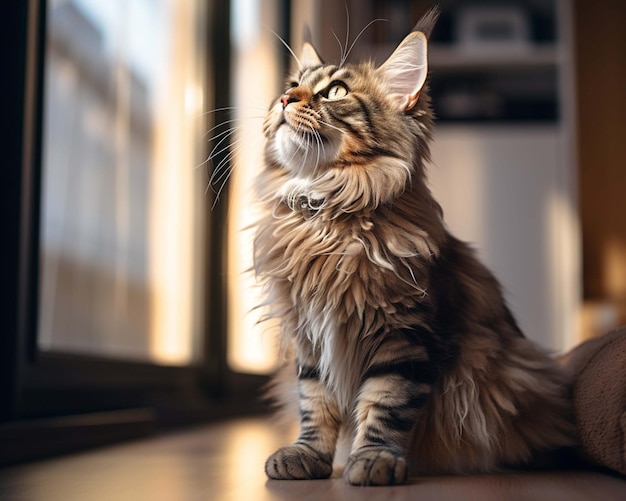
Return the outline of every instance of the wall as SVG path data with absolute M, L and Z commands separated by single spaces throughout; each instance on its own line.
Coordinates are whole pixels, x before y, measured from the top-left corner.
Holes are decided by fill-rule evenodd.
M 626 141 L 624 137 L 626 130 L 626 31 L 623 26 L 626 19 L 626 3 L 621 0 L 600 0 L 594 2 L 575 0 L 575 54 L 577 71 L 579 190 L 583 243 L 583 275 L 585 299 L 596 317 L 599 311 L 607 312 L 607 305 L 613 305 L 620 323 L 626 322 Z

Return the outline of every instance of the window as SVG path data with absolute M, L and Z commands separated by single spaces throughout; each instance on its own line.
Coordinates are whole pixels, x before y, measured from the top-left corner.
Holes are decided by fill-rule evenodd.
M 269 28 L 287 40 L 291 1 L 256 2 L 258 18 L 251 17 L 244 2 L 189 0 L 28 0 L 7 6 L 6 21 L 13 49 L 5 63 L 12 76 L 0 82 L 7 104 L 2 117 L 7 179 L 0 186 L 4 210 L 1 230 L 8 240 L 6 259 L 0 260 L 4 279 L 0 284 L 6 308 L 0 313 L 7 333 L 0 337 L 0 463 L 60 452 L 95 444 L 144 433 L 157 425 L 180 425 L 226 415 L 248 413 L 264 408 L 257 398 L 272 362 L 254 366 L 258 361 L 232 355 L 250 340 L 228 338 L 228 317 L 243 307 L 233 302 L 235 256 L 230 255 L 240 220 L 233 216 L 240 187 L 226 185 L 218 202 L 207 184 L 211 169 L 236 150 L 235 138 L 212 166 L 205 161 L 216 142 L 214 126 L 234 118 L 230 106 L 247 107 L 242 90 L 230 87 L 254 47 L 241 41 L 251 19 L 261 40 L 265 63 L 275 66 L 274 81 L 266 81 L 255 96 L 255 114 L 262 116 L 270 99 L 277 93 L 287 54 Z M 96 425 L 99 433 L 75 432 Z
M 76 427 L 107 423 L 107 432 L 88 435 L 97 442 L 128 436 L 158 425 L 178 425 L 262 408 L 251 400 L 266 378 L 235 374 L 226 364 L 226 202 L 212 207 L 213 195 L 207 189 L 209 130 L 225 116 L 210 112 L 230 105 L 230 2 L 194 0 L 47 0 L 28 0 L 7 7 L 6 20 L 13 49 L 4 63 L 12 76 L 0 82 L 7 103 L 2 116 L 7 177 L 1 185 L 3 208 L 2 232 L 7 237 L 6 258 L 1 260 L 4 334 L 0 338 L 0 463 L 27 454 L 57 453 L 59 447 L 81 446 Z M 38 443 L 25 449 L 16 436 L 28 440 L 34 429 L 40 430 Z M 36 417 L 22 435 L 14 430 Z
M 198 344 L 201 327 L 200 287 L 205 206 L 206 171 L 202 168 L 204 113 L 204 62 L 207 58 L 205 1 L 175 2 L 164 0 L 49 0 L 48 5 L 45 69 L 41 226 L 41 261 L 38 347 L 44 351 L 58 351 L 187 366 L 199 356 Z

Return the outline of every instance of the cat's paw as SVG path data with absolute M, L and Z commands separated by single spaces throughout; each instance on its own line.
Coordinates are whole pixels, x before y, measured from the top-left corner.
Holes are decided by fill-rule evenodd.
M 348 459 L 344 472 L 344 478 L 349 484 L 356 485 L 392 485 L 406 483 L 408 472 L 405 458 L 394 451 L 387 448 L 380 448 L 370 448 L 355 452 Z
M 331 477 L 332 469 L 332 459 L 328 458 L 308 447 L 297 444 L 292 444 L 278 450 L 267 459 L 265 466 L 265 472 L 269 478 L 282 480 L 291 479 L 319 479 Z

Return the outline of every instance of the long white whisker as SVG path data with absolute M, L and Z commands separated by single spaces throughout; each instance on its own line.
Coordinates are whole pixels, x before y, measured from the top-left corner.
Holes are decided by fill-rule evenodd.
M 209 159 L 213 156 L 217 148 L 219 148 L 222 143 L 234 134 L 238 132 L 241 128 L 240 126 L 236 126 L 228 129 L 210 138 L 208 141 L 210 143 L 217 140 L 217 139 L 221 138 L 214 146 L 212 150 L 209 155 Z
M 233 156 L 230 154 L 226 157 L 220 163 L 219 169 L 220 173 L 219 176 L 212 177 L 208 185 L 210 187 L 221 186 L 220 181 L 226 180 L 230 175 L 233 169 L 233 168 L 230 164 L 230 158 Z M 218 192 L 214 190 L 214 192 Z
M 262 120 L 266 115 L 250 115 L 248 116 L 239 117 L 223 121 L 217 124 L 212 127 L 202 135 L 202 139 L 205 137 L 213 131 L 228 124 L 243 120 Z M 209 139 L 210 140 L 214 140 L 216 136 Z
M 310 146 L 310 136 L 311 135 L 307 134 L 303 137 L 306 139 L 306 144 L 304 149 L 305 153 L 304 158 L 302 159 L 301 168 L 301 172 L 306 167 Z
M 318 131 L 314 129 L 314 136 L 316 140 L 317 146 L 317 155 L 316 162 L 315 166 L 313 170 L 313 176 L 315 177 L 319 166 L 320 158 L 322 151 L 324 148 L 323 141 Z
M 345 63 L 347 59 L 349 53 L 348 46 L 349 42 L 350 26 L 350 18 L 349 11 L 347 3 L 345 4 L 346 16 L 346 38 L 345 42 L 344 51 L 341 58 L 339 67 L 342 67 Z
M 357 42 L 360 38 L 371 25 L 379 21 L 389 21 L 386 19 L 378 18 L 369 22 L 360 32 L 354 40 L 350 46 L 346 54 L 346 60 Z
M 214 189 L 215 196 L 213 202 L 211 206 L 211 210 L 214 210 L 215 207 L 218 202 L 230 176 L 232 174 L 233 168 L 230 168 L 226 170 L 227 174 L 223 181 L 217 190 L 216 192 Z M 207 188 L 207 192 L 208 191 L 208 187 L 212 186 L 210 183 Z
M 302 65 L 299 59 L 295 54 L 294 52 L 284 39 L 273 30 L 269 29 L 281 42 L 287 49 L 291 54 L 294 59 L 295 59 L 297 63 L 301 69 Z
M 220 181 L 225 181 L 230 175 L 234 167 L 230 166 L 230 160 L 234 154 L 232 151 L 228 156 L 223 159 L 218 167 L 215 172 L 217 173 L 219 169 L 219 176 L 212 177 L 209 183 L 210 188 L 219 184 L 221 187 Z
M 230 161 L 233 156 L 242 148 L 242 145 L 232 149 L 220 162 L 215 169 L 205 191 L 205 196 L 208 191 L 208 189 L 218 185 L 217 189 L 212 189 L 216 195 L 211 208 L 212 211 L 218 202 L 230 176 L 234 170 L 234 166 L 231 166 Z M 216 177 L 217 172 L 220 174 Z
M 226 112 L 231 113 L 238 110 L 240 107 L 231 106 L 226 107 L 217 108 L 201 112 L 198 112 L 195 116 L 196 118 L 203 117 L 217 113 L 222 112 Z M 256 110 L 264 113 L 267 112 L 267 108 L 262 106 L 247 106 L 246 109 L 252 110 Z
M 320 119 L 318 119 L 318 122 L 326 126 L 336 130 L 343 134 L 345 133 L 345 131 L 327 122 Z
M 234 142 L 221 150 L 221 151 L 225 151 L 230 148 L 228 154 L 224 156 L 214 168 L 209 179 L 205 193 L 205 195 L 209 188 L 215 186 L 223 179 L 227 180 L 233 168 L 230 164 L 232 157 L 242 148 L 236 144 L 242 141 L 240 140 Z M 212 190 L 217 193 L 223 189 L 223 182 L 222 185 L 218 191 Z
M 223 136 L 221 140 L 215 145 L 205 160 L 194 168 L 194 170 L 212 161 L 214 157 L 222 152 L 229 147 L 228 145 L 218 151 L 216 151 L 225 140 L 226 140 L 239 130 L 242 127 L 232 127 L 210 138 L 209 142 L 213 141 Z
M 203 117 L 204 116 L 215 113 L 225 111 L 233 111 L 238 109 L 238 107 L 233 106 L 229 106 L 227 107 L 223 107 L 217 108 L 202 112 Z
M 236 146 L 244 139 L 242 138 L 233 142 L 222 149 L 219 153 L 223 152 L 230 149 L 229 153 L 225 157 L 221 159 L 217 166 L 214 169 L 209 181 L 209 184 L 213 184 L 215 181 L 219 181 L 220 177 L 221 177 L 220 170 L 227 162 L 229 162 L 233 155 L 241 148 Z
M 233 127 L 221 132 L 212 138 L 211 140 L 222 137 L 219 142 L 215 145 L 207 160 L 202 164 L 206 164 L 225 151 L 230 150 L 219 162 L 213 170 L 209 178 L 205 191 L 205 197 L 211 188 L 215 194 L 211 207 L 212 211 L 220 199 L 223 192 L 227 185 L 235 166 L 232 161 L 244 147 L 248 147 L 256 148 L 258 144 L 264 140 L 262 136 L 258 136 L 252 143 L 244 143 L 243 137 L 230 142 L 221 148 L 219 146 L 242 128 L 238 126 Z M 220 125 L 224 125 L 225 122 Z
M 220 148 L 220 145 L 230 137 L 235 132 L 232 132 L 228 135 L 223 137 L 220 142 L 216 144 L 209 154 L 208 162 L 212 160 L 218 155 L 219 155 L 232 147 L 233 143 L 227 142 L 224 146 Z
M 215 145 L 209 154 L 209 159 L 213 158 L 216 154 L 217 149 L 219 148 L 224 141 L 226 141 L 235 133 L 241 128 L 239 127 L 235 127 L 230 129 L 229 129 L 224 136 Z M 219 137 L 219 135 L 218 134 L 215 138 Z
M 343 61 L 344 48 L 342 44 L 334 30 L 332 30 L 332 33 L 339 46 L 340 50 L 340 66 L 342 65 L 341 62 L 342 61 Z
M 210 187 L 217 185 L 222 181 L 217 190 L 214 190 L 218 199 L 224 187 L 234 168 L 230 163 L 231 159 L 245 146 L 240 144 L 244 138 L 242 138 L 232 143 L 232 150 L 223 158 L 221 160 L 215 168 L 207 185 L 206 193 Z M 253 144 L 257 144 L 261 139 L 257 139 Z
M 216 125 L 210 129 L 202 135 L 203 140 L 208 134 L 221 127 L 238 121 L 238 119 L 231 119 L 233 120 L 228 120 Z M 209 138 L 209 141 L 212 141 L 223 135 L 223 134 L 233 130 L 237 130 L 241 127 L 240 126 L 229 128 Z
M 223 184 L 218 183 L 223 180 L 227 180 L 231 173 L 233 168 L 230 164 L 230 160 L 233 154 L 231 153 L 225 157 L 214 171 L 208 183 L 205 192 L 206 195 L 210 187 L 216 195 L 221 191 L 221 187 Z M 220 189 L 214 188 L 219 185 Z M 219 171 L 219 175 L 215 175 L 218 173 Z

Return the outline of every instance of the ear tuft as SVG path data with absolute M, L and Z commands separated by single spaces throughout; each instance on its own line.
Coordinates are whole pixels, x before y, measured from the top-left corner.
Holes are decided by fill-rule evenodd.
M 428 10 L 419 20 L 415 26 L 412 31 L 416 32 L 415 31 L 423 33 L 427 39 L 430 39 L 433 30 L 441 13 L 440 8 L 436 5 Z

